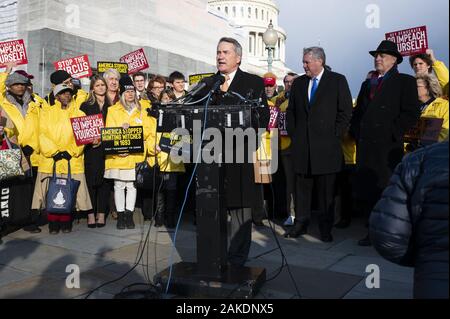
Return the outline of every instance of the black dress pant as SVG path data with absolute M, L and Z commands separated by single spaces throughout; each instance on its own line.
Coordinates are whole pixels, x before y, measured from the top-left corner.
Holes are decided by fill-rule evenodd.
M 354 173 L 354 166 L 350 165 L 346 165 L 345 169 L 337 175 L 337 183 L 336 187 L 337 189 L 335 207 L 336 216 L 339 216 L 341 220 L 351 221 L 353 214 L 353 207 L 352 184 L 352 177 Z
M 297 207 L 296 212 L 296 224 L 309 224 L 311 219 L 313 196 L 317 196 L 318 210 L 320 211 L 319 218 L 319 226 L 321 235 L 330 235 L 334 224 L 334 201 L 336 190 L 336 174 L 320 175 L 306 175 L 298 174 L 296 182 L 296 203 Z M 317 192 L 314 194 L 313 189 Z

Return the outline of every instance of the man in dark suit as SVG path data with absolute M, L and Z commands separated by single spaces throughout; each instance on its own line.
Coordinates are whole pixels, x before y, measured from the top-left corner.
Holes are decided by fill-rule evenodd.
M 343 169 L 344 161 L 341 145 L 341 139 L 348 127 L 352 112 L 352 98 L 346 78 L 342 75 L 329 71 L 326 67 L 326 56 L 324 50 L 318 47 L 304 49 L 303 64 L 306 74 L 295 81 L 291 89 L 291 95 L 287 113 L 287 120 L 288 132 L 292 139 L 292 146 L 294 162 L 294 170 L 297 175 L 296 190 L 296 219 L 294 227 L 284 236 L 288 238 L 296 238 L 307 233 L 311 217 L 313 193 L 313 189 L 317 190 L 318 201 L 320 213 L 319 218 L 320 235 L 323 242 L 332 242 L 333 238 L 331 234 L 334 222 L 334 201 L 336 174 Z
M 355 198 L 362 203 L 363 211 L 368 219 L 373 208 L 380 198 L 383 191 L 387 186 L 396 166 L 401 162 L 404 154 L 404 146 L 403 137 L 405 133 L 417 123 L 420 116 L 419 100 L 416 81 L 414 77 L 399 73 L 397 66 L 402 63 L 403 58 L 394 42 L 384 40 L 376 50 L 369 53 L 375 58 L 375 67 L 376 71 L 371 73 L 371 78 L 365 81 L 362 85 L 352 119 L 350 132 L 357 142 L 357 159 L 356 176 L 353 187 Z M 358 243 L 362 246 L 370 246 L 370 240 L 368 235 Z
M 230 264 L 237 266 L 243 266 L 247 260 L 251 244 L 252 220 L 252 208 L 261 206 L 263 199 L 262 186 L 255 183 L 254 167 L 252 163 L 251 154 L 245 154 L 245 163 L 241 164 L 229 163 L 225 164 L 225 183 L 226 205 L 231 218 L 230 245 L 228 251 L 228 259 Z M 222 38 L 219 42 L 216 56 L 218 75 L 225 77 L 225 82 L 220 88 L 220 93 L 213 95 L 212 104 L 221 105 L 234 105 L 239 104 L 239 99 L 232 95 L 226 93 L 234 92 L 246 97 L 253 99 L 261 98 L 266 107 L 258 109 L 259 120 L 252 124 L 255 129 L 260 128 L 267 129 L 270 115 L 266 97 L 263 78 L 242 71 L 239 67 L 241 65 L 243 49 L 239 42 L 232 38 Z M 241 145 L 233 145 L 233 149 L 228 149 L 224 152 L 233 151 L 236 155 L 238 147 L 242 153 L 248 151 L 247 142 Z M 208 89 L 198 94 L 201 96 L 207 94 Z

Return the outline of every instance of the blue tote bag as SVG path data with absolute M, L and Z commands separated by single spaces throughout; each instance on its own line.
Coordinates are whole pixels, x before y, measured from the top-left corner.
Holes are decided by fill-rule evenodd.
M 46 197 L 46 211 L 53 214 L 69 214 L 73 212 L 75 208 L 76 200 L 77 193 L 80 185 L 79 181 L 72 179 L 71 172 L 70 161 L 68 161 L 68 178 L 58 178 L 56 175 L 56 162 L 54 163 L 53 172 L 53 176 L 49 178 L 49 185 Z

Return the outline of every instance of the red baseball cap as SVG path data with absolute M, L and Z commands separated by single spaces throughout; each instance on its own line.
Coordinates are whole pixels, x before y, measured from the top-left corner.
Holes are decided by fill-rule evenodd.
M 271 86 L 269 87 L 274 86 L 276 85 L 276 79 L 274 78 L 264 78 L 264 84 L 266 87 Z
M 264 81 L 264 85 L 267 87 L 269 86 L 271 87 L 276 85 L 277 78 L 275 74 L 268 72 L 270 73 L 266 73 L 263 77 Z

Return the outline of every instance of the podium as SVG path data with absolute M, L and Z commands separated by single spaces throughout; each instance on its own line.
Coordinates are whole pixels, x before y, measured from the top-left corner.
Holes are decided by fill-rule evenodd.
M 227 298 L 246 299 L 254 297 L 258 292 L 266 280 L 266 270 L 262 268 L 232 266 L 228 264 L 228 214 L 226 204 L 225 179 L 225 166 L 219 163 L 207 164 L 202 161 L 198 164 L 196 175 L 197 252 L 197 263 L 181 262 L 172 266 L 172 274 L 170 267 L 154 276 L 154 283 L 165 289 L 170 279 L 169 293 L 179 296 L 184 296 L 194 298 Z M 205 106 L 178 106 L 157 108 L 159 112 L 158 125 L 158 132 L 171 132 L 177 128 L 184 128 L 195 136 L 194 127 L 194 121 L 201 121 L 201 129 L 218 128 L 222 130 L 226 128 L 250 128 L 252 124 L 256 106 L 230 105 L 222 106 L 210 106 L 205 110 Z M 202 149 L 206 146 L 207 142 L 203 142 Z

